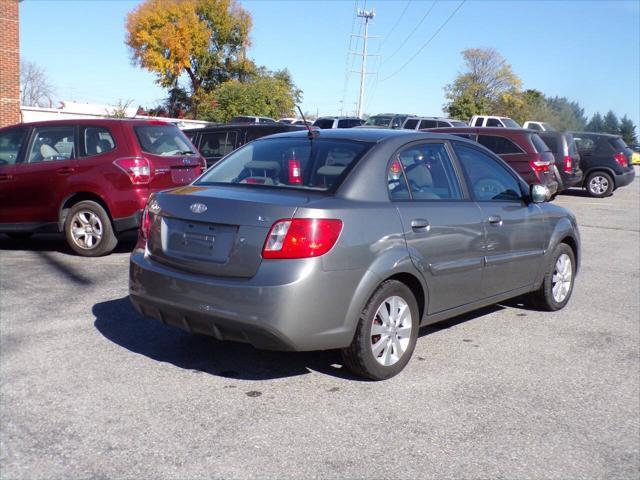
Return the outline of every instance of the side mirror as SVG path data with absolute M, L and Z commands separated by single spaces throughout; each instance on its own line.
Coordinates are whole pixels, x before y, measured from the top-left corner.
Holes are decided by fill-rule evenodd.
M 546 201 L 551 197 L 550 192 L 547 187 L 540 184 L 533 184 L 530 188 L 530 198 L 533 203 L 542 203 Z

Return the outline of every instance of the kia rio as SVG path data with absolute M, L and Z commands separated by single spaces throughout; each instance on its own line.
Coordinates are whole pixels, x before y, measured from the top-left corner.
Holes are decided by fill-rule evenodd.
M 541 185 L 528 186 L 505 162 L 477 143 L 451 135 L 380 129 L 340 129 L 309 132 L 290 132 L 259 139 L 231 153 L 190 185 L 152 195 L 143 214 L 139 241 L 130 258 L 130 299 L 139 312 L 173 326 L 225 340 L 247 342 L 259 348 L 299 351 L 341 349 L 345 365 L 357 374 L 376 380 L 389 378 L 401 371 L 412 355 L 421 326 L 526 293 L 544 310 L 561 310 L 570 299 L 580 256 L 580 238 L 574 215 L 561 207 L 544 202 L 549 191 Z

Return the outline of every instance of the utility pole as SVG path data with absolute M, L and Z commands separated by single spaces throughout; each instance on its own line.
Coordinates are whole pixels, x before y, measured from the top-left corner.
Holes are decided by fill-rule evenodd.
M 377 38 L 368 36 L 368 22 L 374 18 L 375 14 L 374 10 L 357 9 L 357 17 L 363 18 L 364 24 L 363 48 L 362 53 L 354 52 L 350 52 L 355 55 L 362 56 L 361 71 L 356 73 L 360 73 L 360 85 L 358 102 L 357 107 L 357 116 L 361 118 L 362 112 L 364 95 L 365 85 L 365 75 L 373 73 L 374 72 L 366 72 L 365 68 L 367 56 L 372 56 L 367 53 L 368 38 Z

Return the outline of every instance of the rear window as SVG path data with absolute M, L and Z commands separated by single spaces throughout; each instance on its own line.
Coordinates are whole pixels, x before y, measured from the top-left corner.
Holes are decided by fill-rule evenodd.
M 392 119 L 392 117 L 388 116 L 372 116 L 366 121 L 364 125 L 373 126 L 385 126 L 383 127 L 389 126 L 390 123 Z
M 610 145 L 615 149 L 619 151 L 623 151 L 629 147 L 627 145 L 622 138 L 618 137 L 616 138 L 610 138 L 609 141 Z
M 532 143 L 537 153 L 541 153 L 546 151 L 550 151 L 550 149 L 547 145 L 540 137 L 540 136 L 536 134 L 532 134 L 530 137 Z
M 540 137 L 553 153 L 559 153 L 558 137 L 555 135 L 540 135 Z
M 405 123 L 403 127 L 403 128 L 408 129 L 415 129 L 418 124 L 419 120 L 417 119 L 407 119 Z
M 501 117 L 502 122 L 506 127 L 511 128 L 521 128 L 519 124 L 513 120 L 512 119 L 503 117 L 502 119 Z
M 523 153 L 521 149 L 509 139 L 503 137 L 490 135 L 479 135 L 477 141 L 481 144 L 486 147 L 493 152 L 499 155 L 508 154 L 516 154 Z
M 334 120 L 332 119 L 317 119 L 313 124 L 313 126 L 315 126 L 321 129 L 331 129 L 333 126 Z
M 24 140 L 27 129 L 23 128 L 17 128 L 0 132 L 0 165 L 15 164 Z
M 186 136 L 176 127 L 172 125 L 145 125 L 141 126 L 135 126 L 134 130 L 140 146 L 143 151 L 151 154 L 165 156 L 194 154 L 192 146 Z
M 265 187 L 299 188 L 322 191 L 328 191 L 337 188 L 350 170 L 373 144 L 343 140 L 315 139 L 311 142 L 306 138 L 274 138 L 254 142 L 243 147 L 228 156 L 202 176 L 195 184 L 200 185 L 222 185 L 227 184 L 254 185 Z

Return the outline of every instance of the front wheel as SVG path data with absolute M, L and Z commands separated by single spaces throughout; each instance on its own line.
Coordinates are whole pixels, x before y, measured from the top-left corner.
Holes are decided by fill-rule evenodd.
M 66 239 L 70 247 L 78 254 L 82 256 L 95 257 L 108 254 L 114 249 L 117 244 L 117 239 L 114 233 L 109 216 L 101 205 L 92 201 L 81 201 L 71 207 L 66 219 L 64 228 Z
M 590 174 L 586 182 L 586 189 L 590 196 L 596 198 L 602 198 L 612 194 L 614 187 L 614 182 L 610 175 L 604 172 L 595 172 Z
M 384 380 L 397 375 L 408 363 L 415 347 L 419 328 L 419 313 L 416 300 L 410 289 L 403 283 L 393 280 L 389 280 L 382 283 L 374 293 L 363 310 L 359 320 L 354 338 L 350 346 L 341 351 L 345 366 L 356 374 L 375 380 Z
M 544 310 L 551 311 L 559 310 L 565 307 L 571 296 L 575 278 L 575 256 L 573 250 L 566 243 L 561 243 L 555 249 L 551 257 L 551 261 L 547 268 L 543 282 L 539 290 L 532 294 L 532 298 L 535 305 Z

